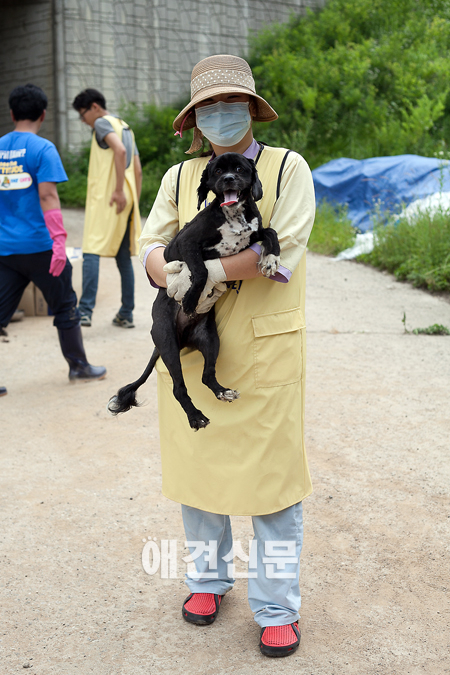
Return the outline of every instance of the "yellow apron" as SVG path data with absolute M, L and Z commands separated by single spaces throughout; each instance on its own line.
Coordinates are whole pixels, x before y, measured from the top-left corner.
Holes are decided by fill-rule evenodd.
M 91 253 L 107 257 L 112 257 L 116 256 L 126 231 L 131 209 L 133 208 L 130 225 L 130 252 L 133 256 L 137 252 L 141 226 L 134 170 L 134 134 L 132 153 L 130 164 L 125 171 L 124 190 L 128 204 L 120 214 L 116 214 L 116 204 L 109 206 L 110 200 L 116 186 L 116 173 L 114 159 L 114 153 L 111 148 L 103 149 L 97 143 L 94 132 L 92 138 L 89 164 L 85 219 L 82 249 L 84 253 Z M 105 119 L 110 122 L 116 133 L 122 141 L 122 131 L 129 128 L 125 122 L 111 115 L 106 115 Z
M 261 278 L 228 283 L 228 290 L 216 304 L 216 320 L 221 343 L 217 367 L 217 380 L 224 386 L 239 390 L 241 397 L 232 403 L 219 402 L 210 390 L 202 384 L 203 357 L 198 351 L 182 350 L 182 367 L 188 391 L 194 403 L 210 420 L 210 425 L 196 433 L 191 429 L 184 412 L 172 394 L 172 381 L 161 358 L 157 363 L 163 494 L 172 500 L 210 512 L 233 515 L 260 515 L 280 511 L 304 499 L 312 490 L 304 445 L 305 358 L 306 354 L 304 309 L 305 295 L 305 254 L 287 284 Z M 258 171 L 265 195 L 258 204 L 265 227 L 269 224 L 276 198 L 277 177 L 286 150 L 266 148 L 260 157 Z M 180 176 L 179 222 L 183 225 L 197 214 L 196 193 L 202 172 L 210 158 L 198 158 L 184 163 Z

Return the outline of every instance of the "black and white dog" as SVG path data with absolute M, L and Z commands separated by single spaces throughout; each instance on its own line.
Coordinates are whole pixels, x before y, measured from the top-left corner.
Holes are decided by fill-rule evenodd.
M 137 390 L 148 378 L 160 355 L 173 380 L 173 393 L 185 411 L 191 427 L 195 430 L 205 427 L 209 424 L 209 419 L 193 405 L 186 388 L 181 367 L 180 350 L 185 347 L 198 349 L 204 357 L 203 383 L 210 388 L 218 399 L 231 402 L 239 397 L 239 392 L 221 386 L 216 380 L 216 363 L 220 346 L 215 320 L 214 306 L 206 314 L 197 314 L 195 310 L 209 274 L 203 261 L 236 254 L 256 242 L 261 243 L 261 253 L 258 268 L 267 277 L 276 274 L 280 263 L 280 249 L 276 231 L 271 228 L 263 228 L 261 216 L 255 203 L 262 198 L 262 188 L 254 162 L 236 153 L 226 153 L 212 160 L 203 172 L 198 190 L 198 210 L 211 190 L 216 198 L 179 232 L 164 250 L 165 261 L 184 261 L 188 266 L 192 283 L 180 304 L 168 296 L 165 289 L 160 288 L 152 310 L 153 325 L 151 332 L 155 348 L 147 368 L 138 380 L 122 388 L 108 402 L 108 410 L 115 415 L 138 405 L 135 395 Z

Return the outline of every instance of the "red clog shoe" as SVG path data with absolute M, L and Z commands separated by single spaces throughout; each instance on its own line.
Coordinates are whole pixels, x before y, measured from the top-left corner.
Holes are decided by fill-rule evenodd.
M 222 598 L 224 596 L 208 593 L 191 593 L 186 599 L 182 608 L 182 614 L 184 619 L 189 622 L 198 625 L 203 625 L 212 624 L 215 620 L 217 616 Z
M 261 632 L 260 643 L 260 650 L 263 655 L 274 657 L 283 657 L 293 654 L 297 649 L 300 643 L 300 632 L 298 626 L 298 621 L 291 624 L 280 626 L 271 626 L 263 628 Z

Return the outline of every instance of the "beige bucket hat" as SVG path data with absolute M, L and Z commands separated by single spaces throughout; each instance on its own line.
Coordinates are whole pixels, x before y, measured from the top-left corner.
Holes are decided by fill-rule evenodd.
M 196 104 L 212 96 L 229 93 L 244 93 L 249 95 L 254 99 L 256 106 L 256 116 L 252 119 L 259 122 L 274 121 L 279 117 L 271 106 L 260 96 L 256 94 L 255 84 L 250 66 L 244 59 L 231 55 L 215 55 L 204 59 L 194 66 L 191 77 L 191 102 L 178 114 L 173 123 L 173 127 L 180 137 L 183 131 L 195 127 L 193 142 L 187 154 L 197 151 L 202 145 L 202 133 L 195 125 L 195 117 L 194 108 Z

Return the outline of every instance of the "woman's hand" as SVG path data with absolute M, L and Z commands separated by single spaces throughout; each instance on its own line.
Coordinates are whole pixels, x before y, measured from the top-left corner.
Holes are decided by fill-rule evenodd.
M 204 262 L 208 272 L 208 278 L 197 305 L 195 309 L 196 313 L 200 314 L 208 312 L 218 299 L 228 289 L 225 282 L 226 276 L 220 260 L 217 259 Z M 192 285 L 192 275 L 186 263 L 182 261 L 173 261 L 166 264 L 163 269 L 167 274 L 167 294 L 181 304 Z
M 190 270 L 185 262 L 176 260 L 178 261 L 171 261 L 164 266 L 163 270 L 167 275 L 166 279 L 167 287 L 167 295 L 181 304 L 184 297 L 191 287 L 192 283 L 192 278 Z

